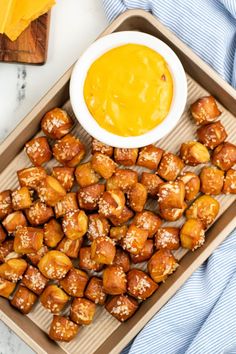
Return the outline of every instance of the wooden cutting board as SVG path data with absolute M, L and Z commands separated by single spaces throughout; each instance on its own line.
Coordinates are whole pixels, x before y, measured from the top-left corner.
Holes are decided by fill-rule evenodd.
M 12 41 L 5 35 L 0 34 L 0 61 L 5 62 L 15 62 L 31 64 L 36 64 L 41 65 L 46 62 L 47 54 L 48 39 L 50 19 L 50 13 L 46 13 L 31 23 L 27 29 L 14 41 Z

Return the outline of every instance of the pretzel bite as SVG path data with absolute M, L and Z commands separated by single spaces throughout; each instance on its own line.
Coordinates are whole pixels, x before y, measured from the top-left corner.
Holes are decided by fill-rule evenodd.
M 180 148 L 180 155 L 182 159 L 186 165 L 195 166 L 199 164 L 201 164 L 206 163 L 210 161 L 210 155 L 208 149 L 202 144 L 196 141 L 189 141 L 187 142 L 182 144 Z
M 161 203 L 159 206 L 159 213 L 161 217 L 162 218 L 167 221 L 176 221 L 180 219 L 183 216 L 185 209 L 186 211 L 187 205 L 184 201 L 182 208 L 170 208 L 162 207 Z
M 4 219 L 7 215 L 13 212 L 13 209 L 11 196 L 11 192 L 10 190 L 7 190 L 0 192 L 0 220 Z
M 53 248 L 57 246 L 57 245 L 62 239 L 64 235 L 60 224 L 54 219 L 51 219 L 49 222 L 44 225 L 44 243 L 49 247 Z
M 145 186 L 140 183 L 137 183 L 128 191 L 127 196 L 129 206 L 135 211 L 137 212 L 141 212 L 144 208 L 145 204 L 147 200 L 147 190 Z
M 110 227 L 108 220 L 102 216 L 98 214 L 92 214 L 88 216 L 88 228 L 87 235 L 90 241 L 93 241 L 95 238 L 103 236 L 108 236 Z
M 154 250 L 153 240 L 149 239 L 145 241 L 145 243 L 143 248 L 140 253 L 139 253 L 135 255 L 131 254 L 131 261 L 135 264 L 143 262 L 149 260 L 153 254 Z
M 89 271 L 93 271 L 97 272 L 101 270 L 103 266 L 103 265 L 96 262 L 91 258 L 91 247 L 89 246 L 87 247 L 82 247 L 79 252 L 79 262 L 78 264 L 80 268 Z
M 80 325 L 89 325 L 93 320 L 95 313 L 96 309 L 96 305 L 92 302 L 91 301 L 84 298 L 77 298 L 75 299 L 74 299 L 71 306 L 70 315 L 71 320 L 76 323 Z
M 226 140 L 226 139 L 228 135 L 224 127 L 220 121 L 216 122 L 201 126 L 197 131 L 197 134 L 199 142 L 205 145 L 208 149 L 213 149 Z
M 162 157 L 161 161 L 157 170 L 157 174 L 162 178 L 168 181 L 174 181 L 180 173 L 181 171 L 184 167 L 184 162 L 177 156 L 171 153 L 167 152 L 165 152 Z
M 40 260 L 48 251 L 48 247 L 45 245 L 43 245 L 39 250 L 39 251 L 32 253 L 27 254 L 27 258 L 33 265 L 37 266 Z
M 51 160 L 52 155 L 51 151 L 47 138 L 45 137 L 36 137 L 31 140 L 25 144 L 25 150 L 30 160 L 34 166 L 39 166 Z
M 186 171 L 179 176 L 177 180 L 182 180 L 185 185 L 185 200 L 188 201 L 195 199 L 195 198 L 199 192 L 200 188 L 200 180 L 198 176 L 194 173 L 189 171 Z
M 201 187 L 201 192 L 208 195 L 210 194 L 213 195 L 218 195 L 220 194 L 223 187 L 224 179 L 224 171 L 218 169 L 213 167 L 204 167 L 201 171 L 200 175 Z
M 9 259 L 4 263 L 0 265 L 0 278 L 2 278 L 12 282 L 15 283 L 22 278 L 22 276 L 24 273 L 27 267 L 27 262 L 23 259 Z
M 42 167 L 31 167 L 23 169 L 17 171 L 18 180 L 21 187 L 26 187 L 30 189 L 37 189 L 37 188 L 41 183 L 44 178 L 46 178 L 47 174 L 45 169 Z
M 68 212 L 72 212 L 78 210 L 77 196 L 76 193 L 72 192 L 69 193 L 67 193 L 59 202 L 58 201 L 54 208 L 56 218 L 59 218 L 65 216 Z
M 121 226 L 127 222 L 132 218 L 134 214 L 132 210 L 130 209 L 125 205 L 120 216 L 116 217 L 117 216 L 113 216 L 109 217 L 109 219 L 114 226 Z
M 140 166 L 145 167 L 151 170 L 157 170 L 159 164 L 162 157 L 164 151 L 161 149 L 153 145 L 149 145 L 140 149 L 139 156 L 138 155 L 137 165 Z
M 128 229 L 126 225 L 121 226 L 111 227 L 109 237 L 110 235 L 110 238 L 116 241 L 120 241 L 121 239 L 125 237 L 126 234 Z
M 37 188 L 38 195 L 41 201 L 46 203 L 49 206 L 54 206 L 66 195 L 66 191 L 65 190 L 57 179 L 51 176 L 47 176 L 42 182 L 38 189 Z
M 8 214 L 2 222 L 2 223 L 4 227 L 8 233 L 12 233 L 16 231 L 19 227 L 23 227 L 27 225 L 27 221 L 22 211 L 16 211 L 9 214 Z
M 4 241 L 1 245 L 0 243 L 0 263 L 6 262 L 5 261 L 6 259 L 11 252 L 14 251 L 13 248 L 13 240 L 6 239 L 8 240 Z
M 104 305 L 106 300 L 107 296 L 103 289 L 103 280 L 97 277 L 91 277 L 85 291 L 85 297 L 94 302 L 95 304 Z
M 140 182 L 146 187 L 148 195 L 153 198 L 157 198 L 158 190 L 159 192 L 159 187 L 163 182 L 163 181 L 158 175 L 151 173 L 143 172 L 141 176 L 141 180 Z
M 207 228 L 215 219 L 218 214 L 220 206 L 218 201 L 212 197 L 211 196 L 203 195 L 196 199 L 192 205 L 186 210 L 186 215 L 187 219 L 199 219 L 202 221 L 204 228 Z
M 14 283 L 0 277 L 0 297 L 3 297 L 8 299 L 13 292 L 16 286 L 16 283 Z
M 72 263 L 68 256 L 61 252 L 56 250 L 51 250 L 42 257 L 38 264 L 38 267 L 41 272 L 46 278 L 51 279 L 59 280 L 64 278 L 68 272 L 72 267 Z
M 33 306 L 36 302 L 37 301 L 37 297 L 34 293 L 24 286 L 20 284 L 14 295 L 11 301 L 10 300 L 11 305 L 18 309 L 21 313 L 26 314 L 27 314 L 32 310 Z
M 226 142 L 225 142 L 217 146 L 213 152 L 211 159 L 212 164 L 225 171 L 226 171 L 233 167 L 236 162 L 236 145 Z
M 84 163 L 76 167 L 75 174 L 75 176 L 76 180 L 80 187 L 86 187 L 94 184 L 99 182 L 100 177 L 99 176 L 92 167 L 91 161 L 86 163 Z
M 189 249 L 193 251 L 204 244 L 205 240 L 205 235 L 204 228 L 202 222 L 198 219 L 188 219 L 184 224 L 181 229 L 180 234 L 181 246 L 184 248 Z
M 83 238 L 80 238 L 76 240 L 71 240 L 66 237 L 64 237 L 57 247 L 57 250 L 62 252 L 66 254 L 68 257 L 73 258 L 78 258 L 79 251 L 81 247 L 83 242 Z
M 105 191 L 100 199 L 98 204 L 99 206 L 99 214 L 100 214 L 105 217 L 109 217 L 108 218 L 113 216 L 117 217 L 121 216 L 123 208 L 125 207 L 125 198 L 124 193 L 120 190 L 116 189 L 116 190 Z
M 158 283 L 163 281 L 164 282 L 167 277 L 175 271 L 178 266 L 178 264 L 176 260 L 169 249 L 160 249 L 160 250 L 153 254 L 151 258 L 148 263 L 148 271 L 153 280 Z
M 69 300 L 70 298 L 63 290 L 56 285 L 54 284 L 50 284 L 45 288 L 40 297 L 40 301 L 43 307 L 44 307 L 52 313 L 54 314 L 58 314 L 62 311 Z
M 75 297 L 83 297 L 84 291 L 89 278 L 87 274 L 83 271 L 75 268 L 71 268 L 64 279 L 60 280 L 60 285 L 66 292 L 68 294 Z
M 132 254 L 139 254 L 142 250 L 148 237 L 148 231 L 140 228 L 132 224 L 129 227 L 125 237 L 121 240 L 121 242 L 123 249 L 131 253 Z
M 74 182 L 74 170 L 76 170 L 72 167 L 61 166 L 57 166 L 52 168 L 52 176 L 58 180 L 62 186 L 66 191 L 66 192 L 70 191 L 73 186 Z
M 30 265 L 29 265 L 26 272 L 23 277 L 22 282 L 25 286 L 36 294 L 39 295 L 42 293 L 48 282 L 48 279 L 43 276 L 37 268 Z
M 112 264 L 113 265 L 122 267 L 122 268 L 126 274 L 130 269 L 130 259 L 129 254 L 120 248 L 117 248 L 116 251 L 115 257 Z
M 112 147 L 101 142 L 94 138 L 92 140 L 92 154 L 99 153 L 101 153 L 110 157 L 112 157 L 113 153 L 113 147 Z
M 61 139 L 56 142 L 52 149 L 53 150 L 53 154 L 56 160 L 60 163 L 65 166 L 72 167 L 76 167 L 81 161 L 84 157 L 86 152 L 84 144 L 77 138 L 71 134 L 67 134 Z
M 49 336 L 52 340 L 57 341 L 70 342 L 77 334 L 79 330 L 79 326 L 65 317 L 56 315 L 54 315 L 53 318 L 49 332 Z
M 160 249 L 165 248 L 171 250 L 176 250 L 180 247 L 179 230 L 180 232 L 179 228 L 175 227 L 163 227 L 158 229 L 156 234 L 155 237 L 155 245 L 157 249 Z
M 225 194 L 236 194 L 236 170 L 230 169 L 226 172 L 226 175 L 224 180 L 223 191 L 221 191 Z
M 91 161 L 92 167 L 95 171 L 105 179 L 107 179 L 111 177 L 115 171 L 117 167 L 117 165 L 109 156 L 99 153 L 95 153 L 92 157 Z
M 122 267 L 116 265 L 112 265 L 107 267 L 106 267 L 103 272 L 103 288 L 105 292 L 106 293 L 110 295 L 117 295 L 122 294 L 126 292 L 126 286 L 127 282 L 126 275 Z
M 133 298 L 127 295 L 118 295 L 113 297 L 107 302 L 105 307 L 108 312 L 114 317 L 121 322 L 123 322 L 130 318 L 136 311 L 138 308 L 138 301 Z
M 136 269 L 133 269 L 128 272 L 127 277 L 127 289 L 128 293 L 137 299 L 141 300 L 145 300 L 149 297 L 157 290 L 158 286 L 146 273 L 140 270 Z
M 104 236 L 102 236 L 94 239 L 91 246 L 91 257 L 96 263 L 107 264 L 112 264 L 113 261 L 115 256 L 116 250 L 114 243 L 114 241 L 108 237 Z
M 18 210 L 25 209 L 30 207 L 32 203 L 30 192 L 27 187 L 23 187 L 12 192 L 12 202 L 13 208 L 14 210 Z
M 206 96 L 199 99 L 190 106 L 190 110 L 193 117 L 197 125 L 203 125 L 213 121 L 218 117 L 219 117 L 221 113 L 217 105 L 215 98 L 212 96 Z
M 160 226 L 161 226 L 162 222 L 162 221 L 157 215 L 152 212 L 148 210 L 145 210 L 136 214 L 133 220 L 133 224 L 139 228 L 143 229 L 147 231 L 148 231 L 148 237 L 151 238 L 152 238 L 157 231 Z
M 159 187 L 159 200 L 158 198 L 159 204 L 161 209 L 168 208 L 175 208 L 182 209 L 184 206 L 185 190 L 185 186 L 183 182 L 182 181 L 178 181 L 172 182 L 164 183 Z
M 37 252 L 43 245 L 43 238 L 44 234 L 43 230 L 38 228 L 28 227 L 24 227 L 18 228 L 15 233 L 14 242 L 14 250 L 15 252 L 25 254 Z
M 53 217 L 54 217 L 53 209 L 49 206 L 48 206 L 44 203 L 40 201 L 35 201 L 30 207 L 30 208 L 25 210 L 25 213 L 27 218 L 29 222 L 32 226 L 37 226 L 45 223 Z
M 59 139 L 70 132 L 74 124 L 72 119 L 65 110 L 64 110 L 60 108 L 54 108 L 46 113 L 42 119 L 41 122 L 41 128 L 46 136 L 47 136 L 52 139 Z
M 126 166 L 131 166 L 135 165 L 138 155 L 138 148 L 114 148 L 114 159 L 117 164 L 120 164 Z
M 75 240 L 82 237 L 86 234 L 88 227 L 88 218 L 84 211 L 80 210 L 76 210 L 78 211 L 72 211 L 68 213 L 63 217 L 62 224 L 63 231 L 67 237 L 68 238 L 72 240 Z
M 137 172 L 130 169 L 117 169 L 113 175 L 107 180 L 106 187 L 107 190 L 119 189 L 123 191 L 124 193 L 126 192 L 133 186 L 138 182 L 138 174 Z
M 0 246 L 2 242 L 4 242 L 7 236 L 7 234 L 1 224 L 0 227 Z
M 80 208 L 87 210 L 94 210 L 98 209 L 98 203 L 105 189 L 105 185 L 103 184 L 94 184 L 89 186 L 81 188 L 78 192 L 78 200 Z

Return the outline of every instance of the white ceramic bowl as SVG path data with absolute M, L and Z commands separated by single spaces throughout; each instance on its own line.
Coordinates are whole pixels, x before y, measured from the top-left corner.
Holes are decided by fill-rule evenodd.
M 180 61 L 172 49 L 163 42 L 155 37 L 141 32 L 129 31 L 124 31 L 111 34 L 103 37 L 99 39 L 92 44 L 88 48 L 78 60 L 75 65 L 72 74 L 70 84 L 70 97 L 73 110 L 79 122 L 88 133 L 95 138 L 107 144 L 115 147 L 128 148 L 141 147 L 156 142 L 170 132 L 177 124 L 182 114 L 185 107 L 187 96 L 187 85 L 185 72 Z M 173 97 L 169 113 L 163 121 L 153 129 L 142 135 L 136 136 L 124 137 L 111 133 L 104 129 L 98 124 L 89 111 L 85 102 L 83 93 L 85 80 L 90 67 L 95 60 L 106 52 L 114 48 L 129 43 L 144 45 L 154 50 L 163 56 L 167 63 L 170 71 L 172 75 L 174 88 Z

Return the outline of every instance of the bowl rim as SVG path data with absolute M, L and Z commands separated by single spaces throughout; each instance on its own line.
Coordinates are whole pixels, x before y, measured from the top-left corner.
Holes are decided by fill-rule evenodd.
M 142 147 L 150 144 L 156 142 L 171 132 L 180 119 L 185 107 L 187 99 L 187 84 L 186 75 L 182 65 L 179 59 L 172 49 L 165 43 L 152 35 L 141 32 L 133 31 L 122 31 L 113 33 L 100 38 L 91 44 L 80 57 L 75 64 L 71 75 L 69 91 L 72 108 L 78 121 L 81 125 L 91 136 L 104 143 L 115 147 L 126 148 L 133 148 Z M 172 76 L 174 86 L 172 102 L 169 112 L 165 119 L 159 124 L 151 130 L 144 134 L 136 136 L 124 137 L 114 134 L 101 127 L 93 117 L 89 111 L 84 98 L 84 84 L 89 68 L 95 60 L 108 51 L 114 48 L 131 43 L 144 45 L 152 49 L 164 57 L 167 63 Z

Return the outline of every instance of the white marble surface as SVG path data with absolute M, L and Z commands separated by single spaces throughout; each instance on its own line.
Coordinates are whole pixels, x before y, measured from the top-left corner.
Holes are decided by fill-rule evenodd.
M 57 0 L 57 4 L 52 10 L 48 57 L 47 63 L 43 66 L 35 66 L 0 63 L 0 105 L 1 109 L 0 118 L 0 142 L 13 130 L 16 125 L 32 108 L 54 83 L 78 57 L 82 52 L 99 34 L 107 25 L 107 23 L 102 6 L 102 0 Z M 34 352 L 24 343 L 9 329 L 2 323 L 0 323 L 0 354 L 30 354 Z

